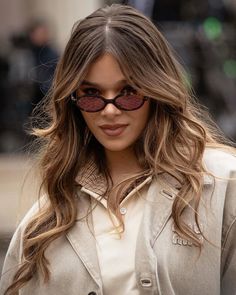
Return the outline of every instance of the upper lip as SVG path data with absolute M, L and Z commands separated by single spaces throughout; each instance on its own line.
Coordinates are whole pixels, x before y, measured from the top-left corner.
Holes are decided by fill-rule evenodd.
M 127 126 L 127 124 L 106 124 L 99 126 L 104 129 L 116 129 L 122 127 Z

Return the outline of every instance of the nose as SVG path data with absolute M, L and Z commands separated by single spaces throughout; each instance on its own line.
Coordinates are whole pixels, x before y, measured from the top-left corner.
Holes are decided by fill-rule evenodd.
M 114 104 L 110 103 L 109 102 L 101 112 L 101 115 L 104 116 L 115 116 L 120 115 L 122 111 L 117 108 Z

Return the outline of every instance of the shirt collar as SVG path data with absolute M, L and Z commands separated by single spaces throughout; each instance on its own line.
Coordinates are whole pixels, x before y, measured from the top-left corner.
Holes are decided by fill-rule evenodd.
M 76 178 L 76 182 L 80 185 L 86 189 L 91 191 L 101 196 L 105 193 L 107 185 L 105 177 L 100 173 L 98 168 L 95 163 L 91 158 L 79 172 Z
M 105 194 L 107 187 L 107 182 L 105 176 L 100 173 L 98 168 L 94 161 L 95 160 L 91 160 L 86 163 L 86 164 L 79 172 L 76 178 L 76 182 L 80 185 L 87 191 L 93 192 L 97 195 L 102 196 Z M 130 184 L 125 193 L 125 195 L 127 195 L 136 187 L 144 181 L 151 175 L 151 171 L 146 171 L 142 174 Z

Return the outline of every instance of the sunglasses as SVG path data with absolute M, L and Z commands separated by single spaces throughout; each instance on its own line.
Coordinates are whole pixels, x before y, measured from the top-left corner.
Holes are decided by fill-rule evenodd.
M 90 95 L 86 94 L 81 96 L 77 96 L 75 91 L 71 96 L 71 99 L 76 105 L 80 110 L 87 112 L 97 112 L 103 110 L 106 106 L 108 104 L 112 104 L 117 108 L 120 110 L 129 111 L 133 111 L 138 109 L 143 106 L 144 102 L 148 100 L 148 97 L 145 97 L 139 94 L 120 94 L 115 97 L 116 98 L 111 99 L 107 99 L 102 96 L 96 95 Z

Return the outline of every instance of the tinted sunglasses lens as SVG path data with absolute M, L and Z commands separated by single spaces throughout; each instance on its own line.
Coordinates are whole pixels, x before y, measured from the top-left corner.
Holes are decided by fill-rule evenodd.
M 127 110 L 135 110 L 139 108 L 143 105 L 144 101 L 142 97 L 138 95 L 128 95 L 124 96 L 121 96 L 116 99 L 116 104 L 120 109 Z
M 77 100 L 77 106 L 82 110 L 89 112 L 95 112 L 100 110 L 104 108 L 104 102 L 101 98 L 97 97 L 84 96 L 86 97 L 82 97 Z

